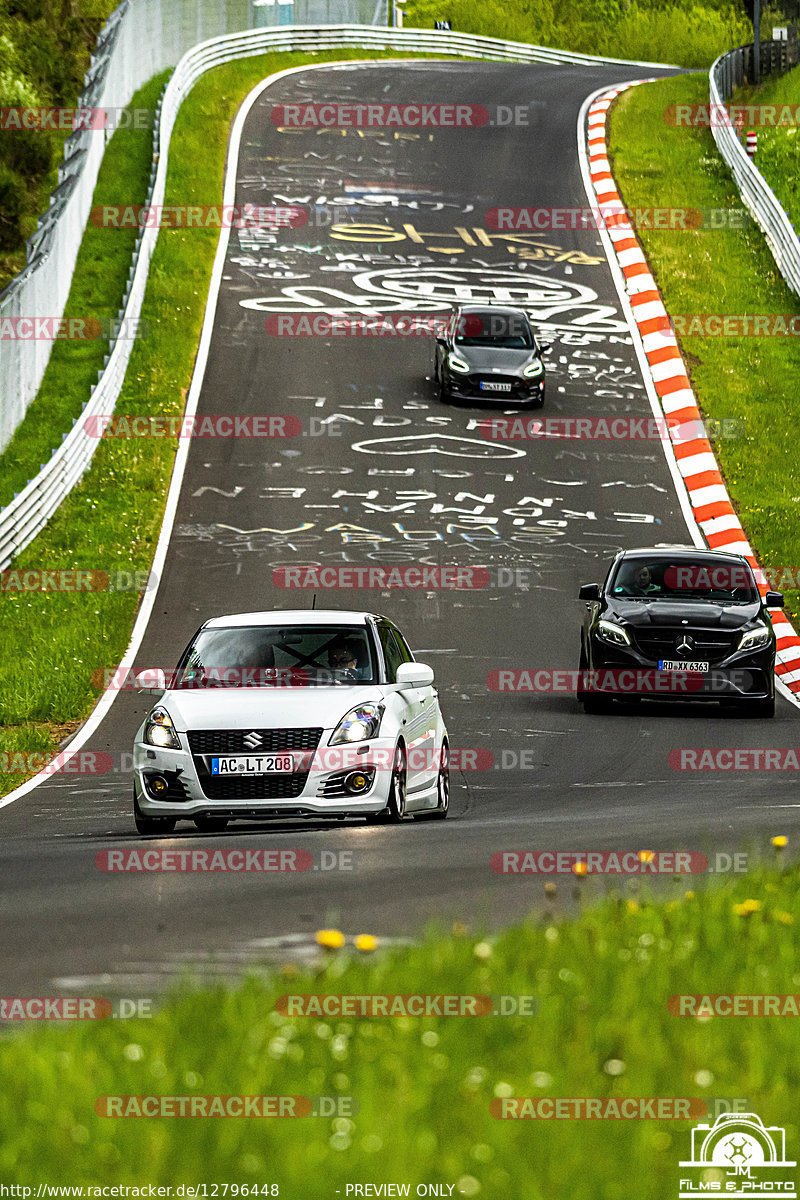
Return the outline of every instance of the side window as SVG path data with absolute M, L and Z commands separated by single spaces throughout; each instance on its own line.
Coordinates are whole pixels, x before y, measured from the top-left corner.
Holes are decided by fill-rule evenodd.
M 387 675 L 387 681 L 391 683 L 396 682 L 396 672 L 399 665 L 406 660 L 391 627 L 385 624 L 379 624 L 378 629 L 380 639 L 386 663 Z
M 402 634 L 395 628 L 393 628 L 393 632 L 399 647 L 402 657 L 402 662 L 409 662 L 414 661 L 412 653 Z

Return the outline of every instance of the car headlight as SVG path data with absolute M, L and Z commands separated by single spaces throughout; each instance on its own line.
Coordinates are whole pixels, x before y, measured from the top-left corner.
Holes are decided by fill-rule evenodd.
M 159 748 L 180 749 L 180 743 L 171 718 L 165 709 L 157 707 L 150 714 L 145 725 L 144 736 L 145 743 Z
M 372 703 L 364 703 L 353 708 L 342 718 L 330 739 L 329 745 L 348 744 L 377 737 L 383 713 L 382 706 Z
M 545 369 L 541 359 L 536 358 L 524 367 L 522 372 L 523 376 L 530 378 L 540 376 L 544 374 Z
M 771 640 L 771 633 L 769 628 L 760 621 L 756 627 L 744 633 L 741 638 L 738 648 L 740 650 L 749 649 L 753 650 L 767 646 Z
M 598 635 L 607 641 L 620 645 L 630 645 L 630 639 L 626 629 L 612 621 L 601 619 L 598 624 Z
M 451 369 L 459 373 L 469 373 L 470 369 L 469 363 L 455 353 L 451 352 L 448 357 L 448 363 Z

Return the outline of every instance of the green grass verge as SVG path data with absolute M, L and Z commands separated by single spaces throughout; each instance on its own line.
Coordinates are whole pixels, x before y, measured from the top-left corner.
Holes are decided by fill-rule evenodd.
M 82 340 L 68 339 L 55 341 L 41 386 L 12 439 L 0 457 L 0 508 L 6 506 L 41 469 L 78 416 L 109 350 L 109 338 L 103 337 Z M 123 299 L 136 238 L 133 229 L 108 230 L 89 224 L 82 239 L 64 317 L 105 321 L 116 318 Z M 153 129 L 120 129 L 115 132 L 107 146 L 93 197 L 93 205 L 144 202 L 153 156 Z M 134 95 L 130 106 L 154 111 L 169 74 L 160 74 Z
M 101 591 L 88 593 L 3 593 L 0 605 L 0 755 L 33 750 L 50 751 L 89 714 L 99 694 L 91 679 L 96 670 L 117 665 L 128 642 L 139 593 Z M 107 439 L 100 444 L 90 469 L 39 536 L 15 561 L 14 568 L 148 572 L 160 527 L 177 443 L 166 439 Z M 117 408 L 122 413 L 178 415 L 183 411 L 200 333 L 218 235 L 214 229 L 163 230 L 151 264 L 141 319 L 149 335 L 136 341 Z M 339 50 L 316 54 L 274 53 L 228 64 L 204 76 L 183 104 L 171 142 L 165 205 L 215 203 L 221 197 L 229 126 L 245 95 L 258 81 L 279 70 L 308 63 L 398 56 L 389 54 Z M 48 404 L 36 402 L 35 419 L 24 434 L 25 452 L 20 447 L 16 488 L 28 479 L 22 460 L 39 466 L 43 443 L 59 444 L 96 375 L 95 344 L 56 343 L 57 367 L 47 377 Z M 115 289 L 128 269 L 132 241 L 124 251 L 125 231 L 88 228 L 82 252 L 69 312 L 97 312 L 97 292 L 108 286 L 103 298 L 116 313 Z M 144 164 L 141 160 L 131 174 L 105 175 L 94 202 L 127 203 Z M 0 796 L 28 778 L 23 762 L 0 759 Z M 123 141 L 115 148 L 115 166 L 124 147 Z M 151 100 L 160 93 L 159 83 L 153 83 Z
M 800 344 L 791 337 L 682 337 L 681 347 L 700 408 L 712 421 L 735 420 L 742 436 L 715 439 L 715 452 L 746 533 L 764 566 L 773 568 L 800 565 L 800 530 L 796 518 L 800 498 L 800 465 L 792 442 L 797 422 L 797 377 L 800 370 Z M 707 128 L 676 128 L 665 123 L 663 111 L 673 104 L 708 104 L 708 84 L 706 76 L 674 78 L 634 89 L 622 95 L 613 110 L 610 146 L 614 172 L 624 201 L 629 207 L 742 208 L 739 194 Z M 752 222 L 748 229 L 640 230 L 639 235 L 670 315 L 797 313 L 800 306 L 780 276 L 762 234 Z M 800 612 L 800 592 L 791 588 L 787 593 L 787 613 L 796 620 Z
M 615 885 L 600 904 L 565 922 L 549 912 L 494 937 L 431 930 L 417 947 L 365 960 L 332 951 L 329 966 L 316 974 L 287 967 L 272 978 L 248 981 L 238 989 L 182 990 L 149 1018 L 9 1030 L 0 1045 L 0 1072 L 15 1085 L 0 1092 L 0 1179 L 31 1184 L 279 1184 L 281 1196 L 343 1196 L 348 1182 L 408 1183 L 455 1183 L 454 1196 L 629 1200 L 633 1177 L 637 1200 L 659 1200 L 678 1194 L 679 1160 L 688 1157 L 690 1120 L 502 1120 L 491 1114 L 490 1103 L 511 1097 L 627 1097 L 736 1098 L 768 1124 L 786 1126 L 787 1147 L 798 1145 L 796 1023 L 791 1017 L 684 1018 L 668 1011 L 668 997 L 684 994 L 782 994 L 800 991 L 796 931 L 800 913 L 799 868 L 710 881 L 707 890 L 686 891 L 687 878 L 668 884 L 673 892 L 654 902 L 637 880 Z M 96 1114 L 98 1096 L 279 1095 L 354 1097 L 359 1111 L 331 1119 L 121 1119 Z M 274 1009 L 279 995 L 361 994 L 533 995 L 537 1011 L 532 1016 L 350 1018 L 285 1015 Z M 754 900 L 745 916 L 733 906 Z
M 725 50 L 752 40 L 752 26 L 744 15 L 743 6 L 732 0 L 614 0 L 538 0 L 509 5 L 506 0 L 484 0 L 480 5 L 468 0 L 409 0 L 405 25 L 430 29 L 436 19 L 450 19 L 455 31 L 533 43 L 581 53 L 706 68 Z
M 796 229 L 800 226 L 800 128 L 788 122 L 796 119 L 793 112 L 789 114 L 781 110 L 788 106 L 794 111 L 800 105 L 800 68 L 796 68 L 786 74 L 769 80 L 760 86 L 739 89 L 731 99 L 730 104 L 776 106 L 775 121 L 784 123 L 774 126 L 752 126 L 758 134 L 757 150 L 755 164 L 768 182 Z

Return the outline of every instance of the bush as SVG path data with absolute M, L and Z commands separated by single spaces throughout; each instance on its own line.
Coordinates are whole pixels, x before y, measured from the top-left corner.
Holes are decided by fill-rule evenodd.
M 7 131 L 0 136 L 0 160 L 7 168 L 25 178 L 38 179 L 50 171 L 53 165 L 54 153 L 52 139 L 45 133 L 32 130 Z
M 16 248 L 22 238 L 21 221 L 25 208 L 27 189 L 24 181 L 19 175 L 4 164 L 0 162 L 0 250 L 7 250 Z

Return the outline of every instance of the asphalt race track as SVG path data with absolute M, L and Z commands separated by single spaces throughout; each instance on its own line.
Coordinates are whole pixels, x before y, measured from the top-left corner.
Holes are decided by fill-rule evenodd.
M 130 774 L 58 776 L 0 811 L 0 947 L 9 995 L 107 977 L 135 984 L 206 956 L 236 959 L 247 943 L 315 930 L 334 921 L 347 932 L 413 937 L 430 917 L 498 925 L 520 916 L 543 899 L 543 879 L 493 874 L 489 856 L 500 849 L 736 850 L 798 825 L 796 790 L 790 774 L 675 771 L 668 757 L 677 747 L 789 747 L 795 735 L 795 710 L 782 698 L 772 722 L 728 716 L 714 706 L 629 705 L 608 716 L 585 716 L 571 693 L 501 694 L 487 689 L 487 675 L 501 668 L 577 668 L 580 583 L 598 580 L 620 547 L 690 541 L 659 441 L 489 441 L 476 425 L 495 410 L 442 406 L 433 391 L 431 341 L 423 337 L 295 337 L 266 332 L 271 315 L 369 307 L 390 313 L 440 313 L 458 298 L 517 302 L 538 313 L 541 332 L 550 338 L 547 416 L 652 415 L 631 338 L 596 231 L 562 229 L 502 239 L 485 218 L 494 206 L 584 207 L 575 131 L 581 104 L 594 89 L 649 73 L 642 68 L 381 62 L 307 71 L 283 79 L 262 94 L 247 117 L 238 167 L 237 203 L 304 205 L 312 219 L 301 228 L 232 232 L 200 405 L 200 414 L 292 414 L 302 421 L 303 434 L 292 438 L 201 439 L 192 443 L 165 573 L 137 666 L 170 666 L 201 621 L 221 613 L 311 605 L 311 592 L 277 588 L 272 571 L 281 565 L 419 563 L 486 567 L 512 584 L 467 591 L 335 591 L 316 605 L 371 610 L 392 616 L 436 674 L 453 748 L 489 750 L 495 765 L 455 775 L 449 821 L 385 827 L 303 821 L 232 825 L 224 836 L 201 835 L 188 825 L 150 845 L 280 847 L 352 852 L 352 869 L 288 874 L 105 874 L 94 865 L 99 850 L 144 844 L 132 825 Z M 498 121 L 520 105 L 529 123 L 420 131 L 300 130 L 284 134 L 270 119 L 274 103 L 422 100 L 484 104 Z M 110 752 L 121 767 L 150 696 L 122 691 L 87 750 Z

